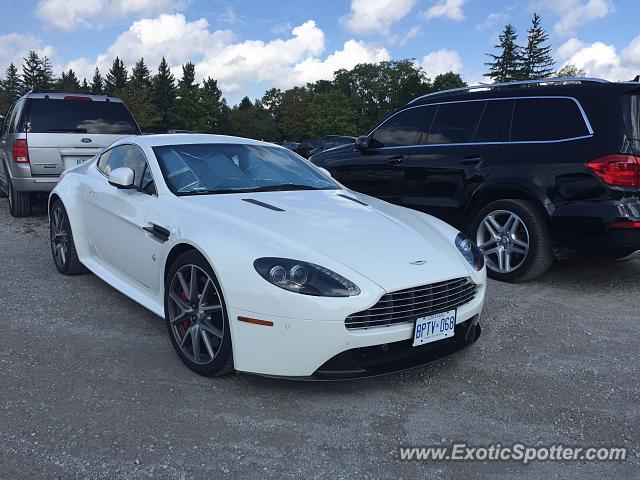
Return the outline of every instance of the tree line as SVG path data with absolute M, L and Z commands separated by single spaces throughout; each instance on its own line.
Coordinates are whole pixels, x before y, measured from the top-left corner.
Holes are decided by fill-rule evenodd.
M 322 80 L 288 89 L 271 88 L 260 98 L 252 101 L 247 95 L 236 106 L 229 106 L 214 78 L 208 77 L 200 83 L 196 81 L 195 65 L 189 61 L 181 67 L 181 75 L 177 79 L 164 57 L 153 74 L 143 57 L 130 68 L 117 56 L 105 76 L 97 67 L 91 80 L 80 80 L 72 69 L 55 76 L 49 59 L 32 50 L 23 60 L 21 71 L 12 63 L 6 70 L 4 79 L 0 81 L 0 112 L 6 112 L 11 103 L 31 89 L 116 95 L 126 103 L 144 132 L 154 133 L 177 129 L 206 133 L 228 134 L 275 141 L 317 138 L 327 134 L 357 135 L 365 132 L 388 114 L 414 98 L 427 93 L 466 86 L 459 74 L 452 72 L 437 75 L 431 80 L 427 73 L 412 59 L 356 65 L 353 69 L 337 69 L 332 80 Z M 554 65 L 547 34 L 542 27 L 540 17 L 535 13 L 525 46 L 517 46 L 517 33 L 512 25 L 507 25 L 499 38 L 498 54 L 490 54 L 488 77 L 497 82 L 541 78 L 552 75 Z M 575 68 L 570 73 L 580 74 Z

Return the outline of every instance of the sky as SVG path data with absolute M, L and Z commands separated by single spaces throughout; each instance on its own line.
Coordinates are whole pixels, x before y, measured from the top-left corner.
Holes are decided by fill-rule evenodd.
M 486 53 L 493 52 L 498 35 L 506 23 L 514 24 L 523 43 L 533 12 L 539 13 L 548 32 L 557 67 L 572 64 L 584 69 L 588 75 L 615 80 L 629 80 L 640 73 L 640 0 L 237 0 L 0 0 L 2 19 L 0 33 L 0 72 L 4 72 L 10 61 L 20 66 L 27 51 L 34 50 L 51 58 L 56 74 L 71 67 L 81 79 L 91 79 L 96 66 L 105 74 L 116 55 L 129 67 L 142 56 L 154 70 L 164 55 L 178 77 L 182 63 L 193 61 L 198 79 L 210 77 L 217 79 L 226 98 L 232 105 L 246 95 L 257 99 L 270 87 L 286 88 L 321 79 L 331 79 L 335 70 L 352 67 L 359 63 L 410 58 L 423 67 L 430 78 L 450 70 L 460 73 L 466 82 L 475 83 L 484 81 Z

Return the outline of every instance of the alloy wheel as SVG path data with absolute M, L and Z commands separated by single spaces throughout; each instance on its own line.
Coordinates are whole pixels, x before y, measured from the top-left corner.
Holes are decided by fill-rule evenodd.
M 509 210 L 496 210 L 486 215 L 479 225 L 476 238 L 476 243 L 484 255 L 488 268 L 499 273 L 509 273 L 518 269 L 524 262 L 529 252 L 530 244 L 530 237 L 526 225 L 519 216 Z
M 211 363 L 216 357 L 221 349 L 225 331 L 224 311 L 221 300 L 221 296 L 214 282 L 207 272 L 197 265 L 189 264 L 181 267 L 174 275 L 169 286 L 168 314 L 172 333 L 182 353 L 194 363 L 202 365 Z
M 68 233 L 65 228 L 65 215 L 63 210 L 59 207 L 54 207 L 51 214 L 51 242 L 55 263 L 61 268 L 65 266 L 68 256 L 69 249 L 68 238 Z

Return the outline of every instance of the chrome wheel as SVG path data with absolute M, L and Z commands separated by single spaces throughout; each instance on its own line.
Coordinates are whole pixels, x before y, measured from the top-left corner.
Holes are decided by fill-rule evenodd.
M 476 238 L 476 243 L 484 255 L 487 267 L 496 272 L 503 273 L 509 273 L 518 269 L 524 262 L 529 252 L 530 238 L 526 225 L 518 215 L 508 210 L 497 210 L 486 215 L 479 225 Z
M 63 268 L 67 261 L 69 249 L 68 237 L 68 233 L 65 228 L 65 215 L 63 210 L 59 207 L 54 207 L 51 213 L 51 243 L 54 260 L 59 267 Z
M 205 270 L 196 265 L 189 264 L 183 266 L 176 272 L 171 281 L 168 294 L 168 316 L 171 331 L 182 353 L 191 361 L 200 365 L 209 364 L 215 359 L 221 349 L 225 331 L 224 311 L 221 300 L 221 296 L 214 282 Z

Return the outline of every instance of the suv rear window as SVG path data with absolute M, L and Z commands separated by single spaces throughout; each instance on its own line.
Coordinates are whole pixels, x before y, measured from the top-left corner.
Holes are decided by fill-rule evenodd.
M 526 99 L 517 99 L 514 108 L 510 141 L 549 141 L 566 139 L 590 135 L 578 105 L 571 99 L 567 98 L 530 98 Z
M 69 100 L 54 99 L 31 99 L 26 128 L 27 133 L 73 133 L 138 135 L 140 132 L 132 116 L 123 103 L 119 102 Z

